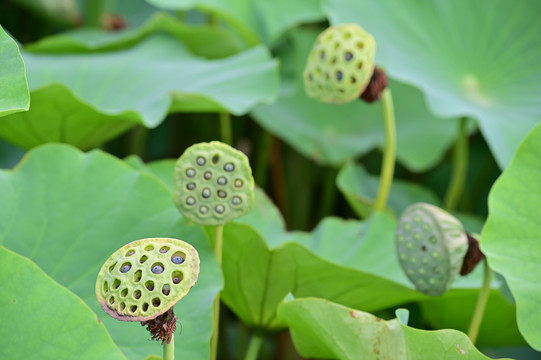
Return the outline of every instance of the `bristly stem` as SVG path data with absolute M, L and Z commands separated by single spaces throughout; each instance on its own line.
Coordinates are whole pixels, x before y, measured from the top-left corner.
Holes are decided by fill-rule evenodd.
M 163 342 L 163 360 L 174 360 L 175 345 L 174 344 L 174 336 L 171 336 L 171 339 L 169 343 L 166 341 Z
M 221 140 L 222 142 L 232 146 L 233 139 L 232 138 L 232 126 L 231 117 L 229 113 L 225 112 L 221 112 L 219 115 Z
M 387 200 L 390 192 L 394 173 L 396 154 L 396 129 L 394 113 L 394 109 L 391 91 L 388 87 L 382 93 L 383 114 L 385 135 L 385 146 L 383 152 L 383 156 L 379 187 L 376 199 L 374 205 L 374 211 L 382 211 L 385 209 Z
M 455 143 L 453 151 L 453 167 L 452 174 L 445 198 L 444 206 L 447 211 L 454 211 L 456 208 L 461 198 L 463 191 L 466 179 L 468 163 L 468 140 L 466 131 L 467 119 L 465 116 L 460 119 L 458 136 Z
M 468 336 L 474 345 L 477 339 L 487 303 L 490 293 L 490 288 L 492 277 L 492 272 L 485 257 L 484 260 L 484 273 L 482 285 L 479 292 L 475 308 L 470 324 L 468 332 Z
M 256 333 L 253 333 L 251 337 L 245 357 L 245 360 L 256 360 L 263 342 L 263 338 L 260 334 Z
M 218 293 L 214 301 L 213 308 L 213 330 L 211 339 L 210 358 L 211 360 L 215 360 L 217 357 L 217 351 L 219 331 L 220 304 L 220 294 Z M 212 246 L 220 268 L 221 268 L 222 264 L 222 255 L 223 233 L 223 225 L 215 226 L 214 238 L 213 236 Z

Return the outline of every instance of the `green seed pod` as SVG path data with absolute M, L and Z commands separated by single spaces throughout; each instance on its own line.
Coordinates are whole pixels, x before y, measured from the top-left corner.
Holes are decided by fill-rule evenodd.
M 175 167 L 175 203 L 180 212 L 186 217 L 196 223 L 203 225 L 222 225 L 248 212 L 254 202 L 254 182 L 247 157 L 241 152 L 221 142 L 214 141 L 209 143 L 199 143 L 188 148 L 178 160 Z
M 304 74 L 304 81 L 306 93 L 311 97 L 327 103 L 346 103 L 358 98 L 364 91 L 373 73 L 375 64 L 374 62 L 376 45 L 373 37 L 356 24 L 348 24 L 334 26 L 327 29 L 319 35 L 309 55 Z
M 410 206 L 402 213 L 397 227 L 395 240 L 400 263 L 407 276 L 414 284 L 418 290 L 429 295 L 437 296 L 442 294 L 449 288 L 462 266 L 465 254 L 468 248 L 468 241 L 467 236 L 460 221 L 440 208 L 424 203 L 417 203 Z
M 153 319 L 167 311 L 183 297 L 187 294 L 197 280 L 199 272 L 199 259 L 197 251 L 189 244 L 180 240 L 168 238 L 148 238 L 132 242 L 122 247 L 109 257 L 99 272 L 96 284 L 96 295 L 104 311 L 116 319 L 124 321 L 147 321 Z

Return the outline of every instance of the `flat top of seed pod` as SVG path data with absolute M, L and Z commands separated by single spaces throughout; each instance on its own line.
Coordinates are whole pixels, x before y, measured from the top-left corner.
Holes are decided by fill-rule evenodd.
M 305 91 L 309 96 L 324 102 L 333 103 L 346 103 L 358 98 L 362 94 L 370 80 L 374 70 L 374 63 L 376 43 L 373 37 L 356 24 L 347 24 L 329 27 L 318 36 L 309 55 L 304 74 Z
M 440 295 L 447 290 L 460 270 L 467 247 L 467 237 L 460 221 L 443 210 L 428 204 L 418 203 L 410 206 L 401 215 L 396 232 L 396 245 L 400 263 L 407 276 L 414 284 L 419 291 L 434 296 Z
M 221 142 L 214 141 L 209 143 L 201 143 L 193 145 L 187 149 L 178 160 L 175 166 L 175 203 L 180 212 L 186 217 L 196 223 L 204 225 L 221 225 L 227 223 L 249 211 L 254 201 L 254 182 L 248 159 L 243 153 Z
M 132 242 L 122 247 L 109 257 L 100 270 L 96 284 L 96 295 L 104 311 L 116 319 L 124 321 L 145 321 L 153 319 L 164 313 L 185 296 L 196 282 L 199 274 L 199 259 L 197 251 L 189 244 L 181 240 L 168 238 L 148 238 Z

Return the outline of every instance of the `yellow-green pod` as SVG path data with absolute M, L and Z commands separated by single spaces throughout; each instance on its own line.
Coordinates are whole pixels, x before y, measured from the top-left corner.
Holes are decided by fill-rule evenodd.
M 327 103 L 346 103 L 358 98 L 364 91 L 369 82 L 374 70 L 374 62 L 376 45 L 373 37 L 356 24 L 344 24 L 330 27 L 319 35 L 309 55 L 304 74 L 304 81 L 306 93 L 311 97 Z

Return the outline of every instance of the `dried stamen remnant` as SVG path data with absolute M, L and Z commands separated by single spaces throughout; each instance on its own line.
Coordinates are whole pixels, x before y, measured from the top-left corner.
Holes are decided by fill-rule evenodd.
M 152 340 L 161 341 L 163 345 L 165 341 L 169 344 L 176 329 L 177 318 L 174 313 L 172 306 L 168 311 L 157 317 L 153 319 L 146 321 L 142 321 L 141 324 L 142 326 L 146 326 L 151 335 Z

